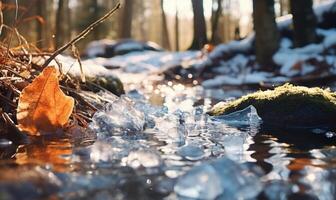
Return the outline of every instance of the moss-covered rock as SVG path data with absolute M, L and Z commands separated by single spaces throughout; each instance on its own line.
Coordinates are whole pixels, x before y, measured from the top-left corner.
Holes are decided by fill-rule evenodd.
M 125 93 L 123 85 L 119 78 L 112 76 L 99 76 L 97 77 L 93 77 L 87 78 L 87 88 L 88 86 L 90 90 L 94 92 L 97 92 L 101 90 L 101 88 L 103 88 L 109 91 L 118 96 Z
M 263 120 L 264 124 L 287 127 L 304 127 L 327 126 L 336 127 L 336 93 L 332 92 L 328 89 L 323 89 L 315 87 L 311 88 L 300 86 L 294 86 L 290 84 L 285 84 L 285 85 L 278 87 L 273 90 L 261 91 L 250 94 L 233 101 L 225 103 L 223 102 L 216 104 L 209 113 L 211 115 L 217 115 L 226 114 L 243 109 L 252 104 L 257 110 L 259 115 Z

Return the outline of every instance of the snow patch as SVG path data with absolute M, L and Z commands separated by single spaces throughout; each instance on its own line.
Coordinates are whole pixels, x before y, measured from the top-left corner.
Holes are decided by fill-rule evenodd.
M 90 42 L 87 47 L 85 51 L 86 56 L 90 58 L 93 58 L 98 56 L 101 55 L 105 54 L 106 48 L 107 46 L 114 45 L 115 43 L 114 41 L 107 39 L 102 39 L 104 40 L 99 40 Z
M 103 76 L 113 76 L 114 74 L 113 72 L 107 69 L 103 66 L 97 63 L 93 60 L 88 59 L 90 60 L 86 60 L 82 61 L 82 66 L 84 74 L 88 77 Z M 61 68 L 63 73 L 70 73 L 71 75 L 79 77 L 81 74 L 80 66 L 77 60 L 69 56 L 59 55 L 55 59 L 61 64 Z M 51 61 L 50 65 L 59 67 L 58 66 L 58 65 L 55 61 Z
M 157 71 L 161 69 L 179 65 L 185 65 L 190 64 L 196 62 L 200 59 L 201 55 L 200 51 L 171 52 L 163 52 L 147 51 L 142 52 L 133 52 L 125 55 L 117 56 L 110 58 L 99 58 L 93 59 L 93 61 L 107 67 L 120 67 L 124 72 L 133 73 L 137 73 L 152 72 Z
M 241 74 L 235 77 L 231 75 L 221 75 L 214 77 L 216 78 L 205 80 L 202 84 L 202 86 L 206 88 L 210 88 L 217 87 L 225 85 L 232 85 L 253 84 L 258 84 L 262 82 L 284 81 L 285 81 L 289 80 L 288 79 L 284 77 L 272 77 L 273 75 L 272 73 L 262 72 L 255 72 L 249 74 L 243 75 Z

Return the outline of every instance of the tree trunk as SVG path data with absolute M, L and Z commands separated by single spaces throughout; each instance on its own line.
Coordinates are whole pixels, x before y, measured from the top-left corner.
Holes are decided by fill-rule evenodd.
M 125 0 L 124 7 L 122 15 L 121 26 L 120 37 L 118 38 L 131 38 L 132 19 L 133 5 L 134 1 L 132 0 Z
M 279 15 L 282 16 L 284 15 L 284 4 L 283 0 L 279 0 L 279 3 L 280 11 Z
M 36 11 L 37 15 L 42 19 L 36 22 L 36 26 L 37 38 L 36 37 L 37 43 L 37 47 L 40 48 L 46 47 L 46 41 L 43 40 L 47 39 L 45 37 L 45 29 L 44 27 L 46 23 L 42 23 L 46 21 L 46 6 L 44 3 L 46 2 L 43 0 L 38 0 L 37 3 L 36 7 Z
M 161 10 L 162 24 L 162 41 L 161 41 L 163 48 L 170 50 L 171 50 L 169 35 L 167 24 L 167 21 L 163 6 L 164 0 L 161 0 L 161 8 L 160 6 Z
M 175 21 L 175 45 L 176 51 L 179 51 L 180 47 L 179 46 L 179 16 L 178 9 L 176 6 Z
M 146 41 L 148 40 L 148 36 L 147 34 L 148 28 L 146 22 L 147 22 L 145 14 L 146 10 L 145 1 L 139 1 L 138 4 L 138 8 L 140 11 L 137 17 L 139 20 L 138 22 L 140 31 L 141 39 L 141 40 Z
M 204 14 L 203 4 L 203 0 L 192 0 L 192 4 L 194 16 L 194 23 L 193 28 L 194 32 L 193 37 L 193 41 L 189 49 L 200 49 L 207 43 L 206 26 Z
M 297 47 L 301 47 L 307 45 L 307 44 L 316 42 L 316 30 L 315 32 L 316 24 L 316 18 L 312 7 L 313 5 L 313 1 L 311 0 L 291 0 L 290 2 L 291 12 L 293 16 L 294 36 L 295 46 Z
M 95 21 L 99 19 L 100 10 L 99 7 L 98 0 L 90 0 L 92 1 L 93 11 L 92 16 L 94 20 Z M 97 27 L 95 27 L 97 28 L 93 30 L 93 36 L 94 40 L 98 40 L 99 38 L 100 33 L 101 29 L 100 31 L 101 27 L 99 26 Z
M 221 43 L 221 41 L 220 37 L 218 33 L 218 28 L 219 18 L 221 17 L 222 11 L 222 0 L 217 0 L 217 9 L 213 11 L 211 18 L 211 29 L 212 33 L 211 38 L 211 42 L 212 44 L 216 44 Z
M 276 24 L 275 19 L 274 4 L 274 0 L 253 0 L 253 18 L 255 34 L 255 41 L 256 59 L 259 64 L 263 69 L 268 70 L 272 70 L 273 61 L 272 57 L 279 47 L 279 35 Z
M 67 24 L 65 37 L 66 41 L 70 41 L 72 37 L 73 24 L 71 12 L 71 9 L 69 5 L 69 0 L 67 0 L 65 11 L 65 16 L 67 20 L 68 23 Z
M 65 0 L 58 0 L 58 5 L 56 15 L 56 25 L 55 30 L 56 28 L 55 44 L 55 48 L 57 49 L 63 45 L 63 39 L 65 30 L 64 29 L 64 11 L 64 6 Z

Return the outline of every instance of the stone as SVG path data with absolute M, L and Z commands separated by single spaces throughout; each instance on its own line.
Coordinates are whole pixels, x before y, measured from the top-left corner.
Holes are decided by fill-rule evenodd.
M 85 86 L 89 89 L 94 92 L 98 92 L 104 89 L 108 90 L 109 91 L 118 96 L 125 94 L 123 84 L 118 77 L 112 76 L 99 76 L 95 77 L 87 77 L 87 83 L 89 83 Z
M 335 126 L 336 106 L 336 93 L 332 92 L 328 89 L 323 89 L 316 87 L 311 88 L 300 86 L 295 86 L 290 84 L 286 84 L 276 88 L 274 90 L 260 91 L 244 96 L 236 100 L 227 103 L 221 102 L 215 105 L 208 114 L 216 116 L 231 113 L 245 108 L 252 105 L 256 108 L 259 115 L 263 119 L 263 124 L 285 128 L 312 127 L 322 126 L 333 127 Z

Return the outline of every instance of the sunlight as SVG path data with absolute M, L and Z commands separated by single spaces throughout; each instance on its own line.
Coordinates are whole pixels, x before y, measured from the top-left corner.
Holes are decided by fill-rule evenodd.
M 167 15 L 175 15 L 176 11 L 176 7 L 178 10 L 180 19 L 181 18 L 192 18 L 193 16 L 191 1 L 187 0 L 164 0 L 164 9 Z M 211 12 L 212 0 L 204 0 L 203 7 L 204 5 L 204 13 L 206 17 L 210 17 L 211 16 Z
M 176 0 L 164 0 L 164 9 L 167 15 L 175 15 L 176 11 L 176 7 L 178 9 L 180 18 L 191 18 L 193 17 L 191 1 L 189 0 L 184 0 L 180 1 Z M 252 12 L 252 1 L 240 0 L 236 0 L 231 3 L 235 8 L 233 14 L 245 16 L 251 14 Z M 211 17 L 212 0 L 204 0 L 203 4 L 204 8 L 204 13 L 207 18 Z M 238 8 L 238 13 L 237 11 Z

